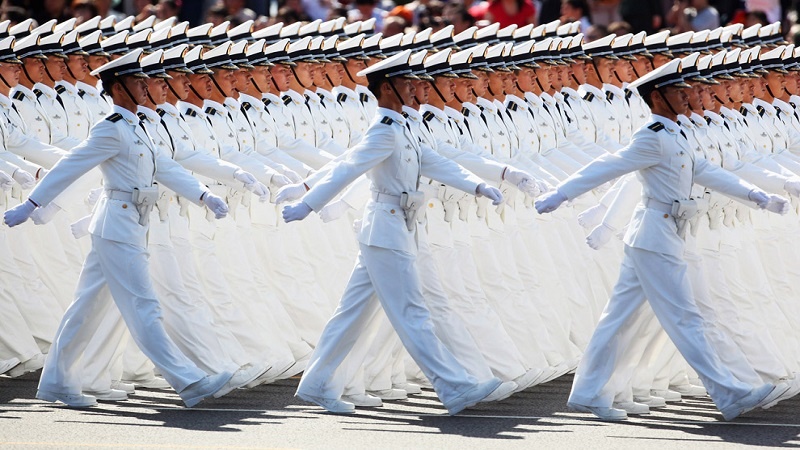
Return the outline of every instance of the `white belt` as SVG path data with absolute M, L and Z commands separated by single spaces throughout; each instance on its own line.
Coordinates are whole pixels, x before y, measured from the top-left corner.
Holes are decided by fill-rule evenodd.
M 389 194 L 382 193 L 376 192 L 372 192 L 372 197 L 373 201 L 380 203 L 385 203 L 394 205 L 401 206 L 401 197 Z
M 107 198 L 115 200 L 127 201 L 132 202 L 132 194 L 131 192 L 116 190 L 105 190 L 105 195 L 106 193 Z
M 652 198 L 647 197 L 643 197 L 642 202 L 646 208 L 655 210 L 669 214 L 672 214 L 673 203 L 667 203 L 656 200 Z

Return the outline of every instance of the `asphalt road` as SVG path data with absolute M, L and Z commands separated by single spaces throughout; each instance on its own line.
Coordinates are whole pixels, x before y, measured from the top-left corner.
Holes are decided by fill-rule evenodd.
M 0 449 L 59 448 L 216 448 L 347 449 L 505 449 L 525 448 L 568 449 L 706 449 L 751 446 L 800 448 L 800 398 L 789 400 L 767 411 L 753 412 L 730 423 L 724 422 L 709 399 L 687 400 L 622 423 L 601 422 L 586 414 L 568 412 L 565 404 L 571 381 L 570 375 L 527 390 L 499 403 L 483 404 L 451 418 L 431 392 L 373 409 L 358 409 L 355 415 L 340 416 L 324 413 L 320 408 L 293 398 L 296 378 L 246 391 L 236 391 L 223 398 L 205 401 L 193 409 L 184 408 L 177 395 L 166 391 L 139 390 L 125 402 L 105 403 L 93 408 L 76 410 L 39 401 L 34 398 L 38 374 L 30 374 L 20 379 L 0 378 Z

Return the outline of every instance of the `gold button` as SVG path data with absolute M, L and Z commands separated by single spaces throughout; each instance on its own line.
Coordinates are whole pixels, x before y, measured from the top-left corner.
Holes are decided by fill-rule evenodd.
M 393 208 L 390 212 L 392 213 L 390 214 L 394 214 L 395 212 L 395 211 Z
M 141 154 L 138 156 L 143 157 L 143 153 L 139 153 Z
M 665 215 L 662 217 L 667 218 L 670 216 L 668 214 L 663 214 Z
M 123 209 L 127 209 L 128 205 L 127 207 L 127 204 L 123 204 L 122 207 Z
M 685 168 L 685 165 L 680 166 L 683 168 Z
M 433 203 L 429 203 L 429 208 L 433 208 L 434 206 L 434 204 Z

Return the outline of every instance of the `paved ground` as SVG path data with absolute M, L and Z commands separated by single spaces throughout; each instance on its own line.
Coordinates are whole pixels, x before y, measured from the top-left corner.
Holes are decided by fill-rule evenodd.
M 238 391 L 220 399 L 205 402 L 193 409 L 183 408 L 177 395 L 159 391 L 139 391 L 126 402 L 102 404 L 95 408 L 75 410 L 35 400 L 36 373 L 16 380 L 0 377 L 0 448 L 286 448 L 309 449 L 496 449 L 535 448 L 688 449 L 730 448 L 734 446 L 800 447 L 800 398 L 787 401 L 768 411 L 754 412 L 731 423 L 724 422 L 709 400 L 687 401 L 623 423 L 602 423 L 588 415 L 568 412 L 565 404 L 571 381 L 568 376 L 542 386 L 535 387 L 499 403 L 481 405 L 455 417 L 448 416 L 431 392 L 375 409 L 359 409 L 356 415 L 339 416 L 323 413 L 320 408 L 299 401 L 292 396 L 298 380 L 289 380 L 248 391 Z

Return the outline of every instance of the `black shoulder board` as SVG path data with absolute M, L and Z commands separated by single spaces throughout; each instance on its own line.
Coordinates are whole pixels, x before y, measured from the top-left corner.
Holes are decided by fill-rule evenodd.
M 428 111 L 422 114 L 423 118 L 426 121 L 430 121 L 435 117 L 434 113 Z
M 739 111 L 743 116 L 747 116 L 748 112 L 748 110 L 743 106 L 741 106 Z
M 185 113 L 185 115 L 192 117 L 193 117 L 197 116 L 197 112 L 193 109 L 189 108 Z
M 614 93 L 610 91 L 607 91 L 606 93 L 606 97 L 607 101 L 611 102 L 612 101 L 614 97 Z
M 462 108 L 462 111 L 461 111 L 464 116 L 467 117 L 470 115 L 470 110 L 467 108 L 466 107 Z
M 625 90 L 625 98 L 626 100 L 630 100 L 631 96 L 633 95 L 633 91 L 627 88 Z
M 212 107 L 208 107 L 204 110 L 206 114 L 213 115 L 216 113 L 216 109 Z
M 242 102 L 241 107 L 246 111 L 252 108 L 254 106 L 248 102 Z
M 147 119 L 147 117 L 144 113 L 140 112 L 136 114 L 141 121 L 143 121 Z
M 515 102 L 509 102 L 508 106 L 507 108 L 512 111 L 517 111 L 519 107 Z
M 595 96 L 594 95 L 593 93 L 589 92 L 588 92 L 583 96 L 583 100 L 591 102 Z
M 325 99 L 325 98 L 324 94 L 318 93 L 317 92 L 318 98 L 319 96 L 320 101 L 324 101 Z
M 166 113 L 166 111 L 165 110 L 161 108 L 157 108 L 156 111 L 160 117 L 163 117 Z
M 649 129 L 656 132 L 663 130 L 665 127 L 663 123 L 659 122 L 655 122 L 647 127 Z
M 58 94 L 62 94 L 68 89 L 62 85 L 56 85 L 54 89 Z
M 705 117 L 706 123 L 710 125 L 710 124 L 712 121 L 711 117 Z
M 388 125 L 390 125 L 394 123 L 394 120 L 391 118 L 387 116 L 385 116 L 381 119 L 380 123 Z
M 33 91 L 37 98 L 41 97 L 43 95 L 43 91 L 42 91 L 39 89 L 34 89 Z
M 79 89 L 78 92 L 79 97 L 83 98 L 86 93 L 86 91 L 81 89 Z
M 261 100 L 264 103 L 265 107 L 269 106 L 272 102 L 273 101 L 267 98 L 265 98 Z
M 106 120 L 113 122 L 116 122 L 122 119 L 124 117 L 119 113 L 114 113 L 106 117 Z
M 792 107 L 793 108 L 797 108 L 797 105 L 793 102 L 789 102 L 789 103 Z
M 764 107 L 759 105 L 758 107 L 757 105 L 757 110 L 760 116 L 763 117 L 763 116 L 766 111 Z
M 339 93 L 336 98 L 336 100 L 340 103 L 344 102 L 347 98 L 347 94 L 343 93 Z
M 365 103 L 369 101 L 369 97 L 367 94 L 363 93 L 362 93 L 360 94 L 359 95 L 359 100 L 363 103 Z
M 19 91 L 18 91 L 14 93 L 15 94 L 11 97 L 15 100 L 21 101 L 22 100 L 25 98 L 25 94 L 23 92 Z
M 288 95 L 284 95 L 282 98 L 284 104 L 287 105 L 291 103 L 292 102 L 292 98 Z

